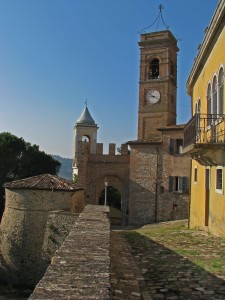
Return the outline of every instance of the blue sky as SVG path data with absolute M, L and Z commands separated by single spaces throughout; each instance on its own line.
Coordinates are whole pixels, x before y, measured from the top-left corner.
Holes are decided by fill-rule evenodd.
M 71 0 L 0 0 L 0 132 L 7 131 L 24 138 L 27 142 L 39 145 L 40 149 L 50 154 L 56 154 L 66 157 L 73 157 L 73 143 L 74 137 L 73 128 L 85 106 L 84 101 L 88 99 L 88 107 L 95 121 L 99 125 L 98 136 L 98 142 L 104 142 L 106 149 L 109 142 L 116 142 L 118 147 L 122 142 L 135 139 L 137 135 L 139 61 L 139 51 L 137 43 L 139 39 L 138 31 L 154 22 L 159 12 L 158 7 L 160 3 L 164 6 L 163 15 L 164 20 L 179 41 L 177 107 L 178 123 L 185 123 L 190 117 L 190 100 L 186 93 L 186 81 L 197 53 L 197 48 L 204 36 L 204 29 L 209 23 L 215 10 L 218 0 Z M 160 22 L 158 30 L 165 29 Z M 155 25 L 148 31 L 156 31 Z

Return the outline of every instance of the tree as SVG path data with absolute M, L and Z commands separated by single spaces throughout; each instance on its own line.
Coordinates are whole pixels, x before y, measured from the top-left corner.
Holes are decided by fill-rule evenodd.
M 8 132 L 0 133 L 0 195 L 1 205 L 3 201 L 4 190 L 2 186 L 5 183 L 11 181 L 29 177 L 42 174 L 44 173 L 48 173 L 53 175 L 57 174 L 60 168 L 61 164 L 50 155 L 49 155 L 44 152 L 39 150 L 39 146 L 35 145 L 25 142 L 23 138 L 19 138 L 12 134 Z M 0 211 L 3 211 L 1 206 Z

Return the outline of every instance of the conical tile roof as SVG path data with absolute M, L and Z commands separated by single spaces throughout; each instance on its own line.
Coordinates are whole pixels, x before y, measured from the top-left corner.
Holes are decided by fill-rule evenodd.
M 76 124 L 81 124 L 92 125 L 96 125 L 94 120 L 91 115 L 87 107 L 88 106 L 86 106 L 79 119 L 78 119 Z

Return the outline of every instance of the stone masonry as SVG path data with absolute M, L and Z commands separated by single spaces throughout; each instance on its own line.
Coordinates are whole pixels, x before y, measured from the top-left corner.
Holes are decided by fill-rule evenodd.
M 84 192 L 82 188 L 56 176 L 44 174 L 16 181 L 5 184 L 6 192 L 6 204 L 0 228 L 1 238 L 1 259 L 0 270 L 1 278 L 4 278 L 9 284 L 14 285 L 33 287 L 37 281 L 42 252 L 42 247 L 44 239 L 49 212 L 56 210 L 63 210 L 73 214 L 72 208 L 76 207 L 75 203 L 78 199 L 78 207 L 80 208 L 81 199 Z M 65 228 L 68 222 L 64 222 Z
M 38 284 L 29 299 L 54 299 L 99 300 L 106 300 L 111 299 L 110 268 L 110 224 L 108 216 L 109 212 L 109 208 L 105 206 L 88 205 L 81 214 L 65 241 L 53 258 L 51 264 L 42 279 Z

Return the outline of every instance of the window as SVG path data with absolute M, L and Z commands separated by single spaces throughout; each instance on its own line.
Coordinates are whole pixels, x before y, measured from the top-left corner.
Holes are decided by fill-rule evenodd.
M 212 110 L 211 107 L 212 102 L 211 99 L 211 85 L 209 82 L 207 92 L 207 113 L 208 117 L 207 120 L 207 124 L 208 126 L 211 125 L 211 119 L 210 121 L 211 117 Z
M 200 134 L 200 115 L 201 107 L 201 103 L 200 98 L 196 104 L 195 108 L 196 118 L 196 135 L 199 136 Z
M 214 115 L 214 117 L 212 118 L 216 119 L 217 109 L 217 80 L 216 75 L 213 80 L 213 112 L 212 112 Z
M 216 191 L 217 193 L 221 193 L 222 195 L 223 191 L 223 168 L 221 167 L 217 167 L 216 170 Z
M 194 169 L 194 183 L 197 183 L 198 177 L 198 170 L 196 166 Z
M 218 87 L 218 93 L 219 91 L 218 99 L 219 97 L 218 106 L 218 114 L 222 115 L 223 114 L 224 98 L 224 71 L 222 67 L 219 72 Z
M 169 176 L 169 192 L 176 192 L 183 193 L 188 192 L 188 177 L 173 176 Z
M 150 79 L 154 79 L 159 78 L 159 61 L 158 59 L 154 59 L 150 62 L 149 67 L 149 71 L 148 78 Z
M 170 155 L 182 154 L 183 148 L 183 139 L 170 139 L 169 151 Z

